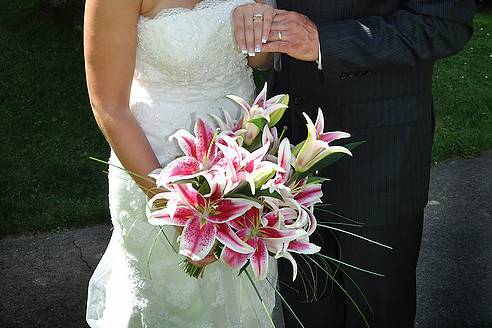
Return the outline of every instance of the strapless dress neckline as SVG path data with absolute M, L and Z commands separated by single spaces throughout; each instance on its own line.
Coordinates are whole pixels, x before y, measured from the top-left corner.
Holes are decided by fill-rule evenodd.
M 229 0 L 202 0 L 197 3 L 192 7 L 176 7 L 164 8 L 158 11 L 154 16 L 150 17 L 144 15 L 140 15 L 140 20 L 147 21 L 152 21 L 160 19 L 161 17 L 165 17 L 171 15 L 182 13 L 190 13 L 217 6 L 222 3 L 225 3 Z

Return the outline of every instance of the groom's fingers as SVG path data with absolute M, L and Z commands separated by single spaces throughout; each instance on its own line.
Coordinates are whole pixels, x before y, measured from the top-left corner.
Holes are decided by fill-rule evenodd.
M 263 45 L 263 52 L 275 53 L 276 52 L 289 54 L 291 49 L 291 45 L 289 42 L 285 41 L 275 41 L 271 42 L 267 42 L 267 43 Z
M 293 27 L 291 23 L 288 20 L 284 19 L 278 20 L 277 17 L 279 15 L 275 16 L 272 22 L 271 27 L 272 30 L 281 30 L 279 31 L 287 30 Z
M 281 9 L 275 9 L 275 15 L 284 15 L 289 13 L 289 11 Z
M 290 33 L 288 31 L 274 30 L 272 29 L 269 35 L 268 40 L 269 43 L 276 41 L 287 41 L 292 39 L 293 38 L 288 36 L 290 36 Z

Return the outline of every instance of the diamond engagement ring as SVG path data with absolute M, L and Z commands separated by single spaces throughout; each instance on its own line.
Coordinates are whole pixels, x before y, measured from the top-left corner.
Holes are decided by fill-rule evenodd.
M 254 14 L 253 17 L 253 21 L 259 19 L 263 20 L 263 16 L 264 18 L 263 14 L 257 13 L 258 14 Z

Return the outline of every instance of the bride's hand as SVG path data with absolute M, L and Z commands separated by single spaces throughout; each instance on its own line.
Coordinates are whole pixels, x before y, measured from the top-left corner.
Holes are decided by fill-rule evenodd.
M 271 6 L 259 3 L 253 3 L 251 4 L 247 4 L 236 7 L 232 16 L 235 38 L 239 47 L 244 54 L 249 54 L 249 56 L 254 56 L 262 51 L 262 45 L 268 41 L 268 36 L 270 35 L 271 25 L 276 12 Z
M 188 258 L 187 261 L 197 267 L 202 268 L 213 263 L 217 261 L 218 259 L 215 255 L 216 248 L 214 247 L 208 255 L 203 259 L 199 261 L 194 261 Z

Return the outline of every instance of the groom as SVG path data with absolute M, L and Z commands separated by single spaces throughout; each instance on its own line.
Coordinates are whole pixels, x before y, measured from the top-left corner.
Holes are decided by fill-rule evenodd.
M 297 142 L 306 134 L 302 112 L 307 112 L 314 120 L 318 107 L 322 108 L 328 130 L 343 130 L 352 134 L 352 141 L 366 140 L 365 144 L 355 150 L 353 158 L 346 159 L 322 173 L 333 180 L 326 184 L 324 203 L 333 204 L 317 214 L 320 220 L 334 222 L 333 226 L 349 230 L 393 247 L 392 251 L 360 241 L 346 234 L 323 231 L 318 241 L 328 255 L 341 258 L 345 262 L 385 274 L 384 279 L 343 267 L 336 271 L 336 278 L 355 301 L 371 326 L 375 328 L 413 328 L 416 308 L 415 273 L 422 231 L 423 211 L 427 202 L 434 120 L 432 89 L 432 71 L 435 60 L 458 53 L 473 33 L 474 0 L 338 0 L 277 0 L 278 12 L 273 21 L 269 42 L 263 46 L 263 51 L 283 53 L 273 77 L 271 94 L 287 93 L 291 95 L 291 106 L 287 120 L 291 141 Z M 316 302 L 307 304 L 304 291 L 313 289 L 300 280 L 290 288 L 284 285 L 291 280 L 290 268 L 280 267 L 281 290 L 306 327 L 364 327 L 364 322 L 353 303 L 331 281 L 324 287 L 319 279 L 318 294 L 323 296 Z M 287 328 L 299 326 L 284 307 Z M 364 223 L 363 227 L 351 227 L 346 217 Z M 350 278 L 358 284 L 368 300 L 368 305 Z M 310 267 L 304 267 L 307 278 L 312 281 Z

